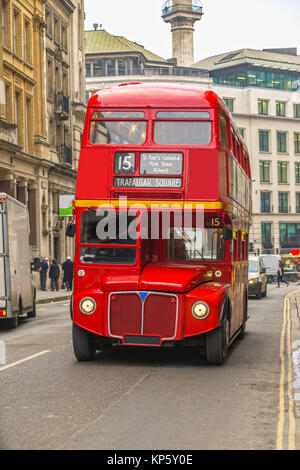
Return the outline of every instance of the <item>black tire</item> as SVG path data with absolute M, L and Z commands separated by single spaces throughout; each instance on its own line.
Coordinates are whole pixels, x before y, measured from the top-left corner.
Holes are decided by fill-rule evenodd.
M 17 328 L 19 322 L 18 319 L 18 315 L 14 316 L 16 317 L 10 318 L 5 319 L 5 325 L 7 329 L 13 329 Z
M 262 294 L 262 298 L 263 296 L 265 298 L 267 295 L 267 283 L 266 285 L 265 290 Z
M 73 294 L 71 295 L 70 304 L 70 317 L 72 321 L 73 319 Z
M 78 361 L 90 361 L 95 358 L 96 350 L 95 342 L 92 334 L 86 330 L 79 327 L 73 323 L 72 335 L 73 343 L 73 348 L 75 356 Z
M 207 334 L 206 339 L 206 348 L 207 360 L 209 364 L 214 365 L 222 365 L 225 361 L 227 357 L 228 353 L 229 345 L 229 341 L 230 323 L 226 317 L 218 328 Z
M 243 320 L 240 332 L 238 336 L 238 339 L 244 339 L 246 330 L 246 323 L 248 315 L 248 298 L 247 294 L 245 294 L 244 299 L 243 316 Z
M 256 293 L 256 298 L 259 299 L 261 299 L 262 295 L 262 284 L 260 284 L 260 291 L 257 295 Z
M 34 294 L 33 303 L 32 311 L 31 311 L 27 313 L 27 317 L 32 318 L 36 317 L 36 290 L 34 290 Z

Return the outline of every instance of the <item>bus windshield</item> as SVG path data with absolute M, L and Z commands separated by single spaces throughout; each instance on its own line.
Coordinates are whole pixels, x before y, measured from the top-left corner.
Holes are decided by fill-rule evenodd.
M 144 143 L 146 138 L 146 128 L 147 124 L 146 121 L 123 121 L 91 121 L 90 130 L 90 142 L 96 144 L 107 144 L 114 145 L 118 144 L 123 145 L 123 144 L 140 145 Z
M 218 230 L 199 228 L 182 228 L 176 227 L 170 229 L 168 242 L 167 245 L 167 249 L 168 259 L 176 261 L 191 261 L 195 262 L 205 260 L 214 260 L 219 261 L 223 259 L 224 255 L 224 241 L 222 235 L 222 230 L 218 229 Z
M 207 121 L 154 121 L 154 141 L 156 144 L 171 145 L 207 145 L 211 142 L 212 127 L 211 122 Z
M 123 219 L 122 215 L 106 212 L 101 215 L 94 212 L 84 212 L 81 217 L 80 236 L 80 244 L 85 246 L 80 246 L 80 260 L 85 263 L 110 264 L 134 264 L 136 260 L 136 232 L 137 216 L 128 216 Z

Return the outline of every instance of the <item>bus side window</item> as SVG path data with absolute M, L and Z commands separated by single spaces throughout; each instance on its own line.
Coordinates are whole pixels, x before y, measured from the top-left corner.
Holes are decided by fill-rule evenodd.
M 247 259 L 247 240 L 248 234 L 244 233 L 242 235 L 241 247 L 242 245 L 241 252 L 241 257 L 242 261 L 246 261 Z
M 242 257 L 242 243 L 241 236 L 241 232 L 239 229 L 238 234 L 238 261 L 241 261 Z
M 219 118 L 219 134 L 220 146 L 225 149 L 228 150 L 228 135 L 227 122 L 226 118 L 222 115 L 220 113 Z

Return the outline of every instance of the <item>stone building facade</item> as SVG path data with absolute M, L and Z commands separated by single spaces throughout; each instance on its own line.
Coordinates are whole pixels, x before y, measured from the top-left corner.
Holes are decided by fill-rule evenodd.
M 30 241 L 32 258 L 44 256 L 54 257 L 61 261 L 73 251 L 72 241 L 65 238 L 66 220 L 58 215 L 58 202 L 60 194 L 74 194 L 81 136 L 83 128 L 85 108 L 84 102 L 85 88 L 84 68 L 83 7 L 83 0 L 34 0 L 30 2 L 23 0 L 0 0 L 1 37 L 0 56 L 0 190 L 9 194 L 28 205 L 30 224 Z M 48 66 L 52 62 L 52 71 Z

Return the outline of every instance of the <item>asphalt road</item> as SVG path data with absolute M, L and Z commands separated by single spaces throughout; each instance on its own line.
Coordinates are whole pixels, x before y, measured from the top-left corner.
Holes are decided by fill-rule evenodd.
M 196 349 L 168 349 L 120 348 L 98 353 L 95 361 L 88 363 L 78 363 L 73 354 L 71 339 L 71 324 L 68 301 L 39 305 L 36 318 L 23 320 L 16 330 L 0 330 L 0 341 L 6 352 L 6 364 L 0 364 L 0 449 L 114 449 L 162 449 L 211 450 L 220 449 L 275 450 L 278 437 L 280 374 L 280 341 L 283 318 L 283 296 L 296 289 L 295 285 L 278 289 L 270 285 L 267 299 L 249 300 L 250 312 L 245 338 L 236 341 L 232 346 L 225 366 L 209 366 Z M 296 437 L 296 449 L 300 445 Z

